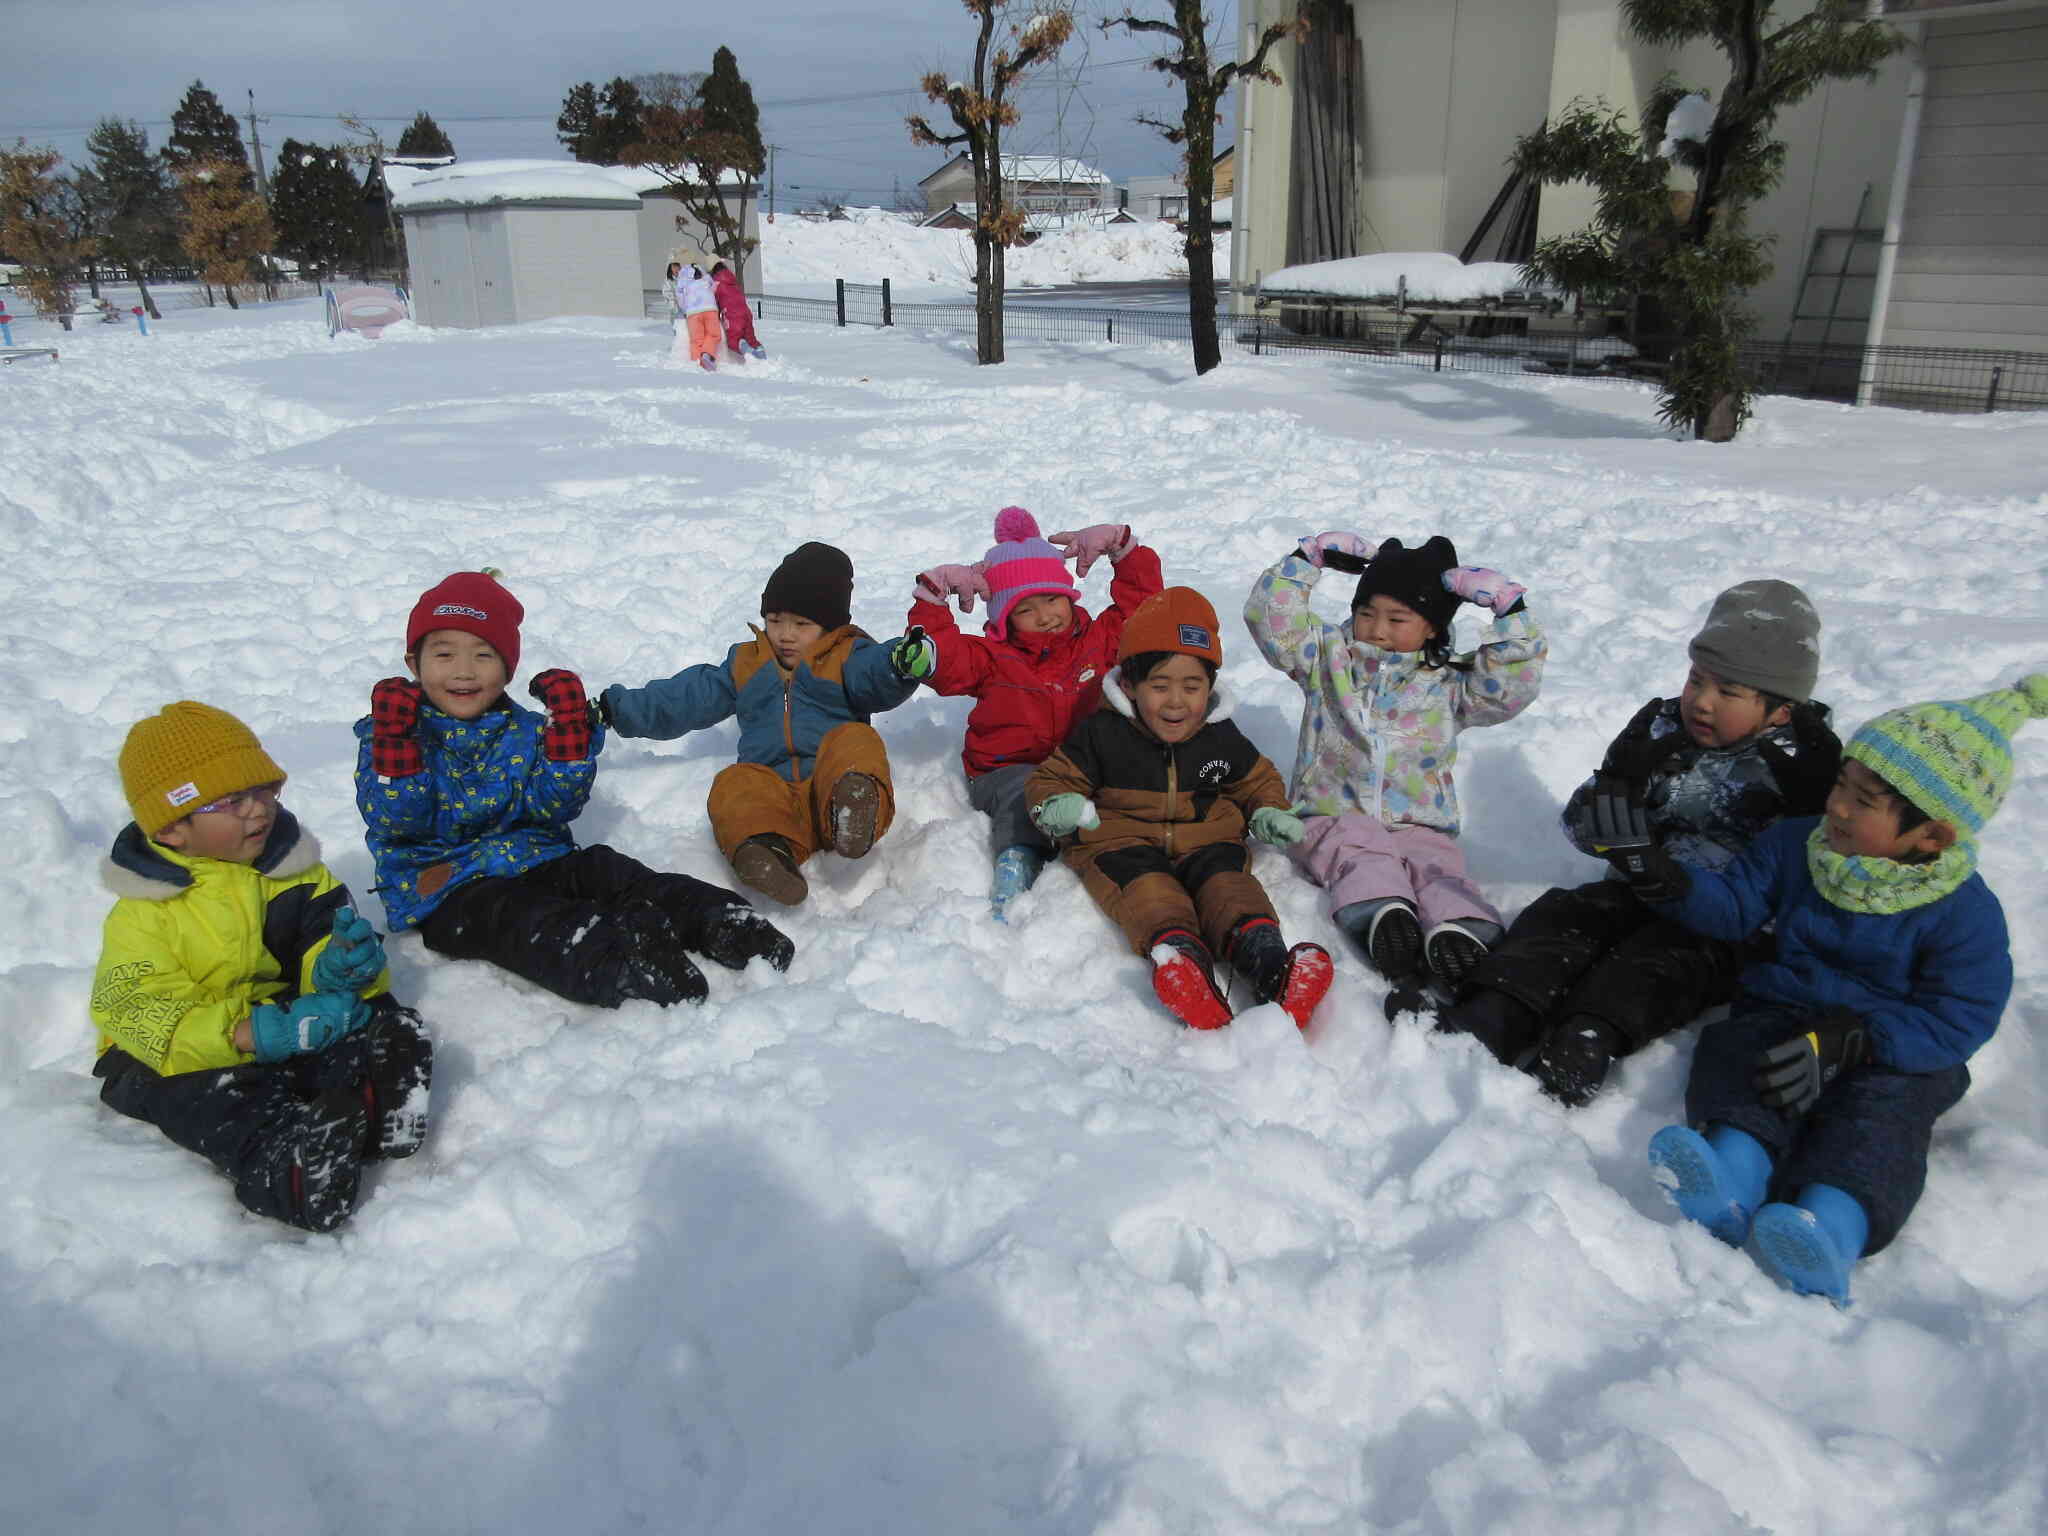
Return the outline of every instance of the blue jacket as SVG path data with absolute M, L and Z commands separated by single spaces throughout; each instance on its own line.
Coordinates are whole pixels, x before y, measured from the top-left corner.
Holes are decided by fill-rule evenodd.
M 2013 972 L 2003 908 L 1979 874 L 1936 902 L 1896 914 L 1858 914 L 1824 899 L 1807 870 L 1806 843 L 1819 818 L 1785 820 L 1762 832 L 1744 855 L 1723 871 L 1692 869 L 1688 895 L 1661 908 L 1699 933 L 1732 941 L 1744 939 L 1775 918 L 1776 958 L 1749 966 L 1740 978 L 1744 992 L 1773 1002 L 1812 1008 L 1845 1006 L 1864 1018 L 1878 1062 L 1903 1072 L 1931 1072 L 1962 1064 L 1994 1034 L 2013 987 Z
M 375 869 L 375 884 L 392 930 L 416 928 L 455 887 L 474 879 L 517 874 L 575 850 L 570 825 L 588 801 L 604 736 L 601 728 L 594 730 L 590 757 L 576 762 L 550 762 L 541 747 L 545 718 L 506 699 L 474 721 L 460 721 L 422 701 L 416 733 L 425 762 L 422 773 L 383 780 L 372 769 L 370 717 L 357 721 L 356 795 Z
M 601 694 L 614 732 L 621 736 L 672 739 L 738 715 L 740 731 L 737 761 L 767 766 L 795 782 L 811 777 L 821 741 L 832 730 L 901 705 L 916 691 L 917 681 L 899 678 L 889 664 L 889 648 L 848 624 L 828 633 L 792 673 L 783 673 L 765 636 L 756 627 L 753 641 L 734 646 L 721 664 L 700 664 L 635 689 L 613 684 Z

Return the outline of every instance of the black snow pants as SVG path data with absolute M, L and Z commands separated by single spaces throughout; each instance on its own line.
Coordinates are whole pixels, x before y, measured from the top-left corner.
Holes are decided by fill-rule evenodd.
M 732 908 L 752 909 L 739 894 L 687 875 L 654 871 L 602 844 L 581 848 L 515 875 L 476 879 L 454 889 L 420 925 L 426 947 L 449 957 L 487 961 L 571 1001 L 610 1008 L 638 995 L 633 975 L 643 946 L 676 946 L 701 953 L 714 951 L 713 919 Z
M 1461 991 L 1461 1000 L 1484 988 L 1504 993 L 1535 1013 L 1530 1040 L 1511 1044 L 1527 1050 L 1565 1020 L 1583 1015 L 1604 1021 L 1632 1052 L 1689 1023 L 1703 1011 L 1732 999 L 1739 974 L 1753 953 L 1748 946 L 1703 937 L 1647 908 L 1620 880 L 1601 880 L 1583 886 L 1548 890 L 1518 915 L 1503 940 L 1484 957 Z

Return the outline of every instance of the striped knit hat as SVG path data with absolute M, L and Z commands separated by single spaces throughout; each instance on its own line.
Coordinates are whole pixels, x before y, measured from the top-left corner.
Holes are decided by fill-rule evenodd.
M 2028 719 L 2048 716 L 2048 673 L 2035 673 L 2012 688 L 1995 690 L 1966 700 L 1928 702 L 1891 711 L 1863 725 L 1845 749 L 1844 755 L 1863 764 L 1927 816 L 1953 824 L 1966 837 L 1974 836 L 2000 807 L 2012 780 L 2011 733 Z
M 1069 576 L 1064 551 L 1042 538 L 1034 517 L 1024 508 L 1013 506 L 1002 509 L 993 521 L 996 542 L 981 562 L 989 590 L 985 633 L 996 640 L 1006 636 L 1010 610 L 1022 599 L 1039 594 L 1062 595 L 1078 602 L 1082 595 Z

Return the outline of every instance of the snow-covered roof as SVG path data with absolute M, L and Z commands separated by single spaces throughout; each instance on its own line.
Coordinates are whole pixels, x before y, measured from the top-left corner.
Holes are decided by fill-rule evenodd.
M 580 201 L 625 197 L 636 198 L 665 189 L 669 185 L 656 170 L 642 166 L 600 166 L 569 160 L 503 159 L 458 162 L 440 167 L 422 169 L 386 162 L 383 175 L 397 208 L 573 199 Z M 722 180 L 724 185 L 738 186 L 752 181 L 741 172 L 731 172 Z
M 1112 223 L 1134 223 L 1138 220 L 1125 209 L 1109 208 L 1091 208 L 1064 212 L 1030 211 L 1024 214 L 1025 228 L 1041 234 L 1061 230 L 1102 227 Z M 972 224 L 978 220 L 978 204 L 969 201 L 952 203 L 931 212 L 918 221 L 920 227 L 932 227 L 955 215 Z
M 1110 178 L 1102 172 L 1075 159 L 1049 156 L 1004 155 L 1003 173 L 1005 180 L 1092 185 L 1110 185 Z M 968 161 L 966 152 L 961 152 L 921 179 L 918 185 L 923 186 L 953 166 Z
M 1511 292 L 1529 292 L 1532 288 L 1517 264 L 1503 262 L 1461 263 L 1453 254 L 1442 252 L 1388 252 L 1283 268 L 1265 276 L 1258 286 L 1261 293 L 1293 293 L 1342 298 L 1380 299 L 1404 292 L 1410 301 L 1463 302 L 1502 298 Z

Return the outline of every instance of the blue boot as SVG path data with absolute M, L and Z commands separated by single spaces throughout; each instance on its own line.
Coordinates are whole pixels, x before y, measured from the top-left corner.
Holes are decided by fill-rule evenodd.
M 996 855 L 991 892 L 991 904 L 994 917 L 999 922 L 1004 921 L 1007 907 L 1017 896 L 1030 889 L 1040 874 L 1046 861 L 1044 852 L 1033 846 L 1026 844 L 1007 847 Z
M 1766 1272 L 1799 1294 L 1824 1295 L 1840 1307 L 1849 1304 L 1849 1275 L 1868 1238 L 1868 1218 L 1857 1199 L 1836 1187 L 1811 1183 L 1800 1192 L 1797 1205 L 1778 1203 L 1765 1206 L 1756 1216 L 1754 1231 L 1760 1260 Z
M 1766 1192 L 1772 1165 L 1770 1156 L 1761 1143 L 1740 1130 L 1717 1123 L 1705 1137 L 1683 1125 L 1666 1126 L 1653 1137 L 1647 1153 L 1654 1175 L 1684 1216 L 1706 1227 L 1715 1237 L 1733 1246 L 1741 1246 L 1749 1235 L 1752 1219 Z

